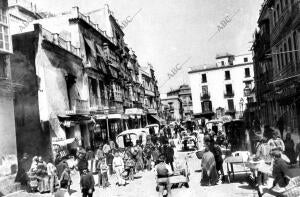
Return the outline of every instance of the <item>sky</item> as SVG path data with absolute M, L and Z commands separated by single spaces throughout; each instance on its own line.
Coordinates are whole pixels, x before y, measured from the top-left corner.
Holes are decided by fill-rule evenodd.
M 228 52 L 236 55 L 249 53 L 253 39 L 253 34 L 257 25 L 257 21 L 262 0 L 46 0 L 45 0 L 31 0 L 39 9 L 56 13 L 62 12 L 70 10 L 75 5 L 79 6 L 81 10 L 87 12 L 102 8 L 104 4 L 108 4 L 118 21 L 123 21 L 129 16 L 135 16 L 131 22 L 124 28 L 125 40 L 129 47 L 133 49 L 141 66 L 146 66 L 148 62 L 152 64 L 155 70 L 159 85 L 160 92 L 163 94 L 172 89 L 178 88 L 182 83 L 189 84 L 189 78 L 187 73 L 190 67 L 200 67 L 205 64 L 214 65 L 216 54 Z M 222 20 L 227 16 L 233 16 L 230 22 L 220 28 Z M 172 68 L 180 68 L 173 77 L 169 78 L 168 74 L 172 74 Z

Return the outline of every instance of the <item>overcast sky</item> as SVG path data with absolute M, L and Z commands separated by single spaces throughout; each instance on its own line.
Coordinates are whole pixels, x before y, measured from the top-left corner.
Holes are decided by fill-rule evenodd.
M 154 66 L 159 83 L 160 90 L 163 94 L 172 88 L 176 88 L 183 83 L 190 83 L 187 74 L 189 67 L 207 64 L 215 64 L 215 57 L 217 53 L 222 53 L 227 52 L 235 54 L 241 54 L 250 53 L 251 42 L 253 33 L 257 25 L 256 24 L 262 0 L 31 0 L 41 9 L 56 13 L 64 11 L 70 10 L 72 6 L 77 5 L 84 11 L 88 11 L 95 10 L 102 7 L 107 3 L 117 19 L 121 21 L 125 20 L 127 16 L 132 16 L 140 10 L 133 20 L 124 30 L 126 43 L 135 51 L 139 61 L 142 66 L 149 62 Z M 191 58 L 175 76 L 167 82 L 168 75 L 173 67 L 186 61 L 190 56 Z M 224 18 L 228 15 L 232 15 L 236 13 L 230 22 L 211 39 L 210 38 L 218 29 L 217 27 Z

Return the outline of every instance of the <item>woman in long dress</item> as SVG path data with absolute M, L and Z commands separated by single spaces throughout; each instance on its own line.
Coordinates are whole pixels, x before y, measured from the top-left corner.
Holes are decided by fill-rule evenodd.
M 210 184 L 212 185 L 216 185 L 218 180 L 218 177 L 216 169 L 216 163 L 215 158 L 213 154 L 209 149 L 208 146 L 205 146 L 205 151 L 202 158 L 202 164 L 201 162 L 202 170 L 202 174 L 201 185 L 206 186 L 207 186 Z

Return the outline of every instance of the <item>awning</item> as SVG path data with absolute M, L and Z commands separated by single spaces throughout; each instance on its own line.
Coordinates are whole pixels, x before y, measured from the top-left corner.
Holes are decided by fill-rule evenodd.
M 75 142 L 75 138 L 72 138 L 68 139 L 59 141 L 55 141 L 51 143 L 54 145 L 65 146 L 74 142 Z
M 149 115 L 152 117 L 159 122 L 161 121 L 159 120 L 161 120 L 159 116 L 155 115 Z
M 127 108 L 129 109 L 125 109 L 125 114 L 128 115 L 143 115 L 143 109 L 137 108 Z
M 95 49 L 94 44 L 92 41 L 85 37 L 84 38 L 84 39 L 86 43 L 89 47 L 91 51 L 93 57 L 96 57 L 96 53 Z
M 107 114 L 109 115 L 102 114 L 99 114 L 95 115 L 95 118 L 98 120 L 103 120 L 107 118 L 110 119 L 122 119 L 122 114 Z

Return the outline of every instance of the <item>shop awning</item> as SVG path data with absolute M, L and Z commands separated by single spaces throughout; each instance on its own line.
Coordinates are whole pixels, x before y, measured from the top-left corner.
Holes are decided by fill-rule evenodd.
M 155 115 L 149 115 L 157 121 L 160 122 L 161 120 L 159 116 Z
M 91 51 L 91 55 L 94 57 L 96 57 L 96 51 L 94 45 L 94 43 L 90 40 L 88 38 L 84 37 L 84 39 L 86 43 L 89 47 Z
M 103 120 L 107 118 L 110 119 L 122 119 L 122 114 L 107 114 L 109 115 L 102 114 L 99 114 L 95 115 L 95 118 L 98 120 Z

